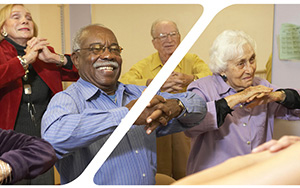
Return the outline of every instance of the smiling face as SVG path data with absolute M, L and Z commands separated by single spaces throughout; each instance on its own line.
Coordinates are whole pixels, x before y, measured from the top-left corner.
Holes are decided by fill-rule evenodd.
M 245 44 L 243 47 L 244 52 L 242 56 L 233 60 L 228 61 L 228 65 L 226 70 L 221 74 L 225 74 L 227 77 L 227 84 L 228 84 L 237 91 L 243 90 L 251 86 L 252 84 L 256 69 L 256 57 L 255 53 L 253 49 L 249 44 Z
M 101 53 L 96 53 L 90 50 L 95 44 L 100 44 L 106 47 L 110 47 L 115 45 L 119 46 L 116 38 L 112 31 L 106 28 L 97 25 L 93 25 L 86 28 L 82 33 L 81 37 L 80 50 L 72 54 L 72 60 L 79 72 L 80 77 L 85 80 L 93 84 L 108 94 L 114 94 L 117 86 L 117 82 L 121 72 L 122 59 L 119 53 L 113 51 L 107 48 Z
M 168 21 L 164 21 L 159 23 L 154 27 L 153 37 L 156 38 L 152 40 L 154 47 L 158 52 L 160 56 L 163 63 L 171 56 L 180 43 L 180 35 L 179 33 L 175 35 L 172 36 L 168 35 L 165 39 L 161 39 L 159 38 L 160 34 L 168 34 L 176 32 L 178 32 L 176 25 L 173 23 Z
M 33 37 L 34 33 L 34 23 L 33 21 L 30 13 L 24 6 L 20 5 L 13 6 L 10 16 L 6 19 L 1 29 L 1 32 L 4 31 L 8 34 L 8 37 L 17 43 L 23 46 L 25 46 L 27 41 Z

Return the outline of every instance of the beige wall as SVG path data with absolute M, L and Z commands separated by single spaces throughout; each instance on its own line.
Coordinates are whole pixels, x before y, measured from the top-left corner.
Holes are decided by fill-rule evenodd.
M 257 70 L 264 70 L 265 66 L 270 54 L 272 53 L 273 27 L 273 23 L 274 5 L 234 5 L 224 9 L 223 11 L 219 12 L 207 28 L 199 38 L 190 51 L 197 54 L 202 57 L 207 63 L 209 59 L 208 50 L 216 36 L 224 30 L 229 29 L 234 29 L 243 30 L 255 39 L 257 43 Z
M 142 59 L 155 52 L 151 42 L 150 29 L 152 22 L 157 19 L 164 18 L 173 20 L 177 23 L 183 39 L 201 15 L 203 10 L 202 5 L 116 5 L 98 4 L 91 6 L 92 18 L 92 23 L 100 23 L 112 29 L 115 33 L 120 44 L 124 49 L 122 56 L 123 58 L 123 72 L 128 71 L 133 64 Z M 272 50 L 273 16 L 273 5 L 234 5 L 224 9 L 223 11 L 219 12 L 207 28 L 198 39 L 190 50 L 191 53 L 195 53 L 207 63 L 209 60 L 208 52 L 212 42 L 219 33 L 226 29 L 240 29 L 245 31 L 251 35 L 257 42 L 258 49 L 257 50 L 258 66 L 257 70 L 261 70 L 265 69 L 265 65 Z M 26 6 L 31 12 L 35 21 L 39 28 L 39 37 L 47 38 L 51 45 L 55 48 L 56 52 L 61 53 L 61 35 L 60 12 L 60 5 L 54 4 L 27 4 Z M 70 48 L 69 21 L 69 5 L 63 5 L 65 13 L 65 53 L 71 53 Z M 0 4 L 0 8 L 4 6 Z
M 92 23 L 100 23 L 110 28 L 115 32 L 120 44 L 124 49 L 123 56 L 123 73 L 128 70 L 133 64 L 155 52 L 151 42 L 150 29 L 152 22 L 157 19 L 164 18 L 173 20 L 177 23 L 183 39 L 196 21 L 201 15 L 203 10 L 201 5 L 92 5 Z M 273 5 L 235 5 L 226 8 L 217 15 L 204 32 L 189 51 L 196 54 L 206 62 L 210 61 L 208 52 L 212 42 L 219 33 L 226 29 L 238 29 L 243 30 L 250 34 L 257 42 L 258 46 L 257 52 L 258 64 L 257 70 L 265 70 L 265 65 L 272 50 L 273 14 Z

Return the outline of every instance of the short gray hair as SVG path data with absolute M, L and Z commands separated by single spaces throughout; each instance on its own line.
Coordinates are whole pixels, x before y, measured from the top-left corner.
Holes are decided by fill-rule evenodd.
M 80 49 L 81 44 L 82 40 L 81 42 L 82 39 L 81 38 L 83 34 L 86 29 L 92 26 L 100 26 L 106 28 L 104 25 L 100 24 L 92 24 L 85 26 L 79 29 L 76 33 L 72 41 L 72 52 L 75 52 Z
M 163 22 L 169 22 L 174 24 L 176 28 L 177 31 L 179 32 L 177 25 L 174 21 L 165 19 L 159 19 L 157 20 L 152 23 L 150 34 L 151 33 L 152 38 L 155 38 L 154 34 L 156 25 Z
M 249 44 L 253 49 L 255 53 L 256 49 L 256 42 L 247 34 L 243 31 L 237 30 L 225 30 L 219 35 L 217 37 L 213 43 L 213 44 L 210 50 L 210 62 L 208 63 L 209 67 L 213 73 L 219 73 L 219 74 L 227 69 L 227 62 L 234 59 L 241 57 L 244 53 L 243 47 L 245 44 Z

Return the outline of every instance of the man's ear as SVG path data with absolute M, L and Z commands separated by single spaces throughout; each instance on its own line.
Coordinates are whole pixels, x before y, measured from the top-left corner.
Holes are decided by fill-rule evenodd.
M 155 49 L 157 50 L 157 44 L 155 40 L 156 39 L 152 39 L 152 43 Z
M 5 28 L 4 23 L 3 25 L 0 29 L 0 30 L 2 34 L 3 30 L 5 30 L 4 26 Z
M 71 56 L 71 59 L 75 67 L 79 70 L 79 58 L 78 53 L 74 52 L 73 52 Z

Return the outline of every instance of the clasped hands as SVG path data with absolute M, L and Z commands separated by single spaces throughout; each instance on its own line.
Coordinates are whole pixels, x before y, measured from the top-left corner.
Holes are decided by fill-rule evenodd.
M 48 48 L 49 42 L 47 42 L 47 39 L 34 37 L 27 41 L 27 45 L 25 51 L 26 54 L 22 57 L 26 59 L 27 63 L 27 64 L 31 64 L 35 62 L 36 60 L 36 58 L 38 58 L 43 61 L 47 63 L 57 63 L 57 60 L 55 59 L 58 59 L 57 54 L 51 52 Z
M 284 92 L 278 91 L 273 91 L 273 88 L 271 88 L 261 85 L 257 85 L 259 86 L 251 86 L 236 94 L 226 97 L 225 98 L 230 108 L 234 106 L 239 103 L 245 103 L 247 108 L 252 108 L 259 105 L 264 104 L 266 104 L 270 102 L 278 101 L 283 101 L 286 97 Z
M 156 94 L 153 98 L 140 115 L 137 119 L 134 124 L 137 125 L 145 125 L 145 129 L 147 134 L 151 134 L 158 126 L 166 126 L 168 122 L 169 121 L 175 117 L 176 117 L 181 113 L 182 109 L 179 105 L 177 99 L 166 99 L 161 96 L 157 95 Z M 130 110 L 137 100 L 132 100 L 125 106 Z
M 188 86 L 194 79 L 194 77 L 193 75 L 189 75 L 182 73 L 176 72 L 172 72 L 171 74 L 162 86 L 160 91 L 172 93 L 177 93 L 182 92 L 184 88 Z M 151 83 L 152 79 L 149 79 L 146 84 L 147 86 Z

